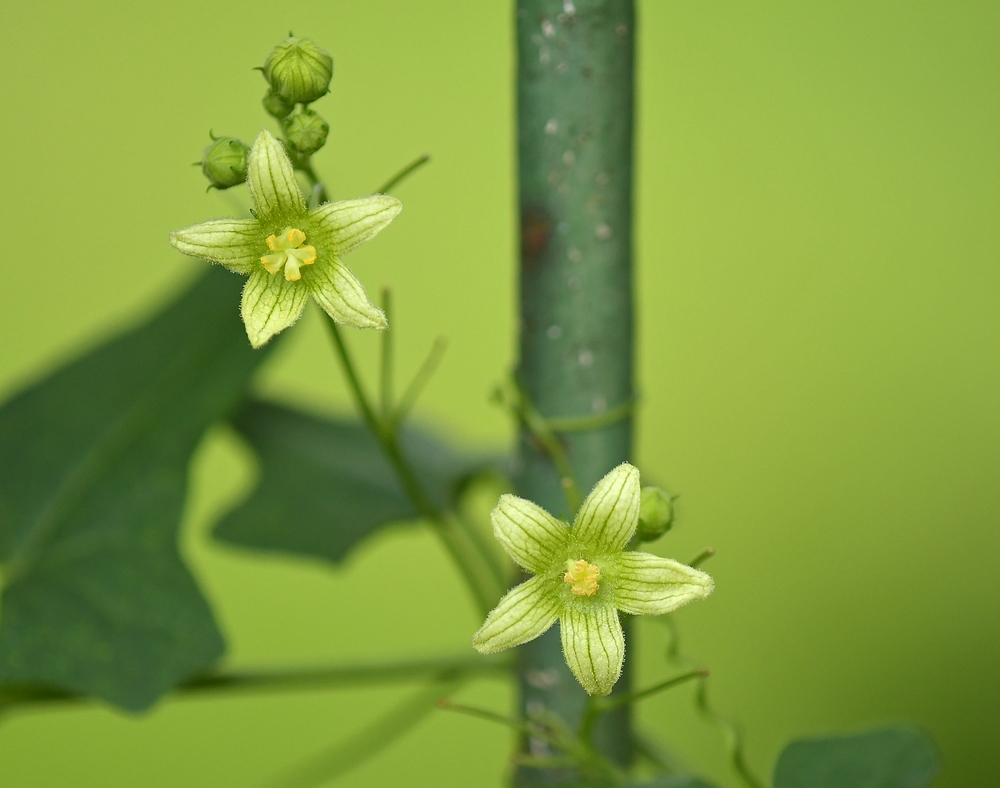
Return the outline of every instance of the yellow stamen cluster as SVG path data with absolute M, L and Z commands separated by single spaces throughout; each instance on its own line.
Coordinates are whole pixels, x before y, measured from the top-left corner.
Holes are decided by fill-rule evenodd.
M 285 277 L 288 281 L 298 281 L 301 277 L 300 266 L 309 265 L 315 263 L 317 255 L 315 247 L 308 245 L 303 245 L 306 238 L 305 233 L 295 228 L 285 228 L 280 235 L 271 235 L 265 240 L 272 253 L 260 257 L 265 270 L 274 275 L 283 269 Z
M 598 581 L 600 574 L 599 568 L 583 559 L 575 561 L 571 560 L 567 561 L 568 570 L 564 576 L 565 582 L 571 585 L 571 590 L 574 595 L 581 596 L 593 596 L 598 590 Z

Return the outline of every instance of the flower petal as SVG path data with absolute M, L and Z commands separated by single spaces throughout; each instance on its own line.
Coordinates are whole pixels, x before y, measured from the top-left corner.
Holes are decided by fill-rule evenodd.
M 307 288 L 300 283 L 287 281 L 281 273 L 269 274 L 262 267 L 252 272 L 243 291 L 241 311 L 248 336 L 253 347 L 260 347 L 276 334 L 295 323 L 301 315 L 309 296 Z
M 559 615 L 560 606 L 558 595 L 547 586 L 552 582 L 550 578 L 535 576 L 508 592 L 488 616 L 485 622 L 473 637 L 473 646 L 482 653 L 488 654 L 523 644 L 541 635 L 554 624 Z
M 273 219 L 291 217 L 305 213 L 306 207 L 304 199 L 295 177 L 292 164 L 285 150 L 269 131 L 263 129 L 258 135 L 248 156 L 248 175 L 247 180 L 257 216 L 262 219 Z
M 514 495 L 503 494 L 490 516 L 495 537 L 514 561 L 526 569 L 536 573 L 544 571 L 555 563 L 566 558 L 565 549 L 569 536 L 569 528 L 536 504 Z
M 319 261 L 304 273 L 306 284 L 318 303 L 336 323 L 364 328 L 386 329 L 388 325 L 384 313 L 370 302 L 361 283 L 345 264 L 334 258 L 329 257 Z
M 623 630 L 616 610 L 612 604 L 598 604 L 591 606 L 568 606 L 560 616 L 560 627 L 564 658 L 577 679 L 590 695 L 607 695 L 619 678 L 623 667 L 625 646 Z
M 640 504 L 640 478 L 638 469 L 625 462 L 611 471 L 597 483 L 580 508 L 573 526 L 573 537 L 581 543 L 598 550 L 616 551 L 624 549 L 637 529 Z
M 327 203 L 318 207 L 309 213 L 312 227 L 311 242 L 321 244 L 325 251 L 340 255 L 348 252 L 373 237 L 390 223 L 402 211 L 402 203 L 396 198 L 382 193 L 356 199 Z
M 693 601 L 707 597 L 714 589 L 714 582 L 708 574 L 675 561 L 643 552 L 629 552 L 620 555 L 614 590 L 615 605 L 624 612 L 637 615 L 644 614 L 657 615 L 667 613 Z
M 219 219 L 202 223 L 171 233 L 169 240 L 171 245 L 183 254 L 221 264 L 232 271 L 243 274 L 249 274 L 259 259 L 263 241 L 261 230 L 258 221 L 251 219 Z

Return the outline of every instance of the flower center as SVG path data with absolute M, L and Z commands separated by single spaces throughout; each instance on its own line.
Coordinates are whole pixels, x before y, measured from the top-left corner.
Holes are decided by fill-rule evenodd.
M 567 561 L 568 570 L 564 576 L 564 581 L 571 586 L 572 594 L 579 596 L 593 596 L 598 589 L 597 581 L 600 575 L 599 568 L 583 559 L 575 561 L 571 560 Z
M 261 257 L 261 261 L 265 269 L 271 274 L 275 274 L 284 269 L 285 278 L 289 281 L 298 281 L 301 277 L 301 266 L 313 264 L 316 260 L 317 255 L 315 247 L 303 244 L 307 237 L 300 229 L 288 227 L 283 230 L 280 235 L 271 235 L 266 240 L 268 247 L 272 252 Z

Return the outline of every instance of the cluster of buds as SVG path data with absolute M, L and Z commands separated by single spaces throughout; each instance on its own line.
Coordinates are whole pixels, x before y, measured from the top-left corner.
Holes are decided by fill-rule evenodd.
M 333 72 L 333 58 L 309 39 L 290 37 L 272 49 L 261 70 L 269 85 L 262 102 L 266 111 L 281 123 L 286 142 L 293 156 L 307 157 L 318 151 L 325 144 L 329 129 L 328 123 L 307 105 L 328 94 Z
M 308 105 L 327 94 L 333 73 L 333 58 L 309 39 L 290 37 L 273 48 L 260 69 L 269 85 L 262 101 L 265 111 L 280 123 L 288 152 L 297 167 L 325 145 L 329 130 L 329 124 Z M 200 166 L 212 189 L 226 189 L 246 182 L 248 145 L 233 137 L 213 138 L 213 143 L 205 149 Z

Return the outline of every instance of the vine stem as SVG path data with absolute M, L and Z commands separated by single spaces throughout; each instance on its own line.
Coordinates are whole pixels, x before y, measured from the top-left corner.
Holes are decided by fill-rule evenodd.
M 599 698 L 591 697 L 582 719 L 580 730 L 580 738 L 585 743 L 589 742 L 593 731 L 593 727 L 600 715 L 618 708 L 637 702 L 660 692 L 683 684 L 695 679 L 704 678 L 709 674 L 707 670 L 695 670 L 664 681 L 645 689 L 608 698 Z
M 176 697 L 197 696 L 220 693 L 293 691 L 320 687 L 353 686 L 405 681 L 442 674 L 461 676 L 510 671 L 510 661 L 485 658 L 464 656 L 392 662 L 265 670 L 235 670 L 197 676 L 178 686 L 174 691 Z M 0 712 L 42 704 L 73 704 L 89 702 L 88 697 L 49 687 L 12 687 L 0 689 Z
M 296 168 L 306 176 L 315 191 L 317 204 L 321 204 L 329 201 L 329 196 L 325 184 L 318 176 L 313 166 L 310 158 L 305 158 L 305 160 L 299 163 Z
M 474 538 L 463 532 L 463 521 L 442 511 L 430 498 L 403 454 L 399 442 L 398 421 L 394 419 L 383 421 L 375 411 L 364 388 L 338 325 L 324 312 L 325 320 L 345 376 L 362 417 L 382 448 L 404 490 L 422 516 L 429 521 L 459 569 L 483 614 L 490 612 L 495 603 L 499 590 L 486 583 L 494 574 L 490 561 L 477 550 Z

